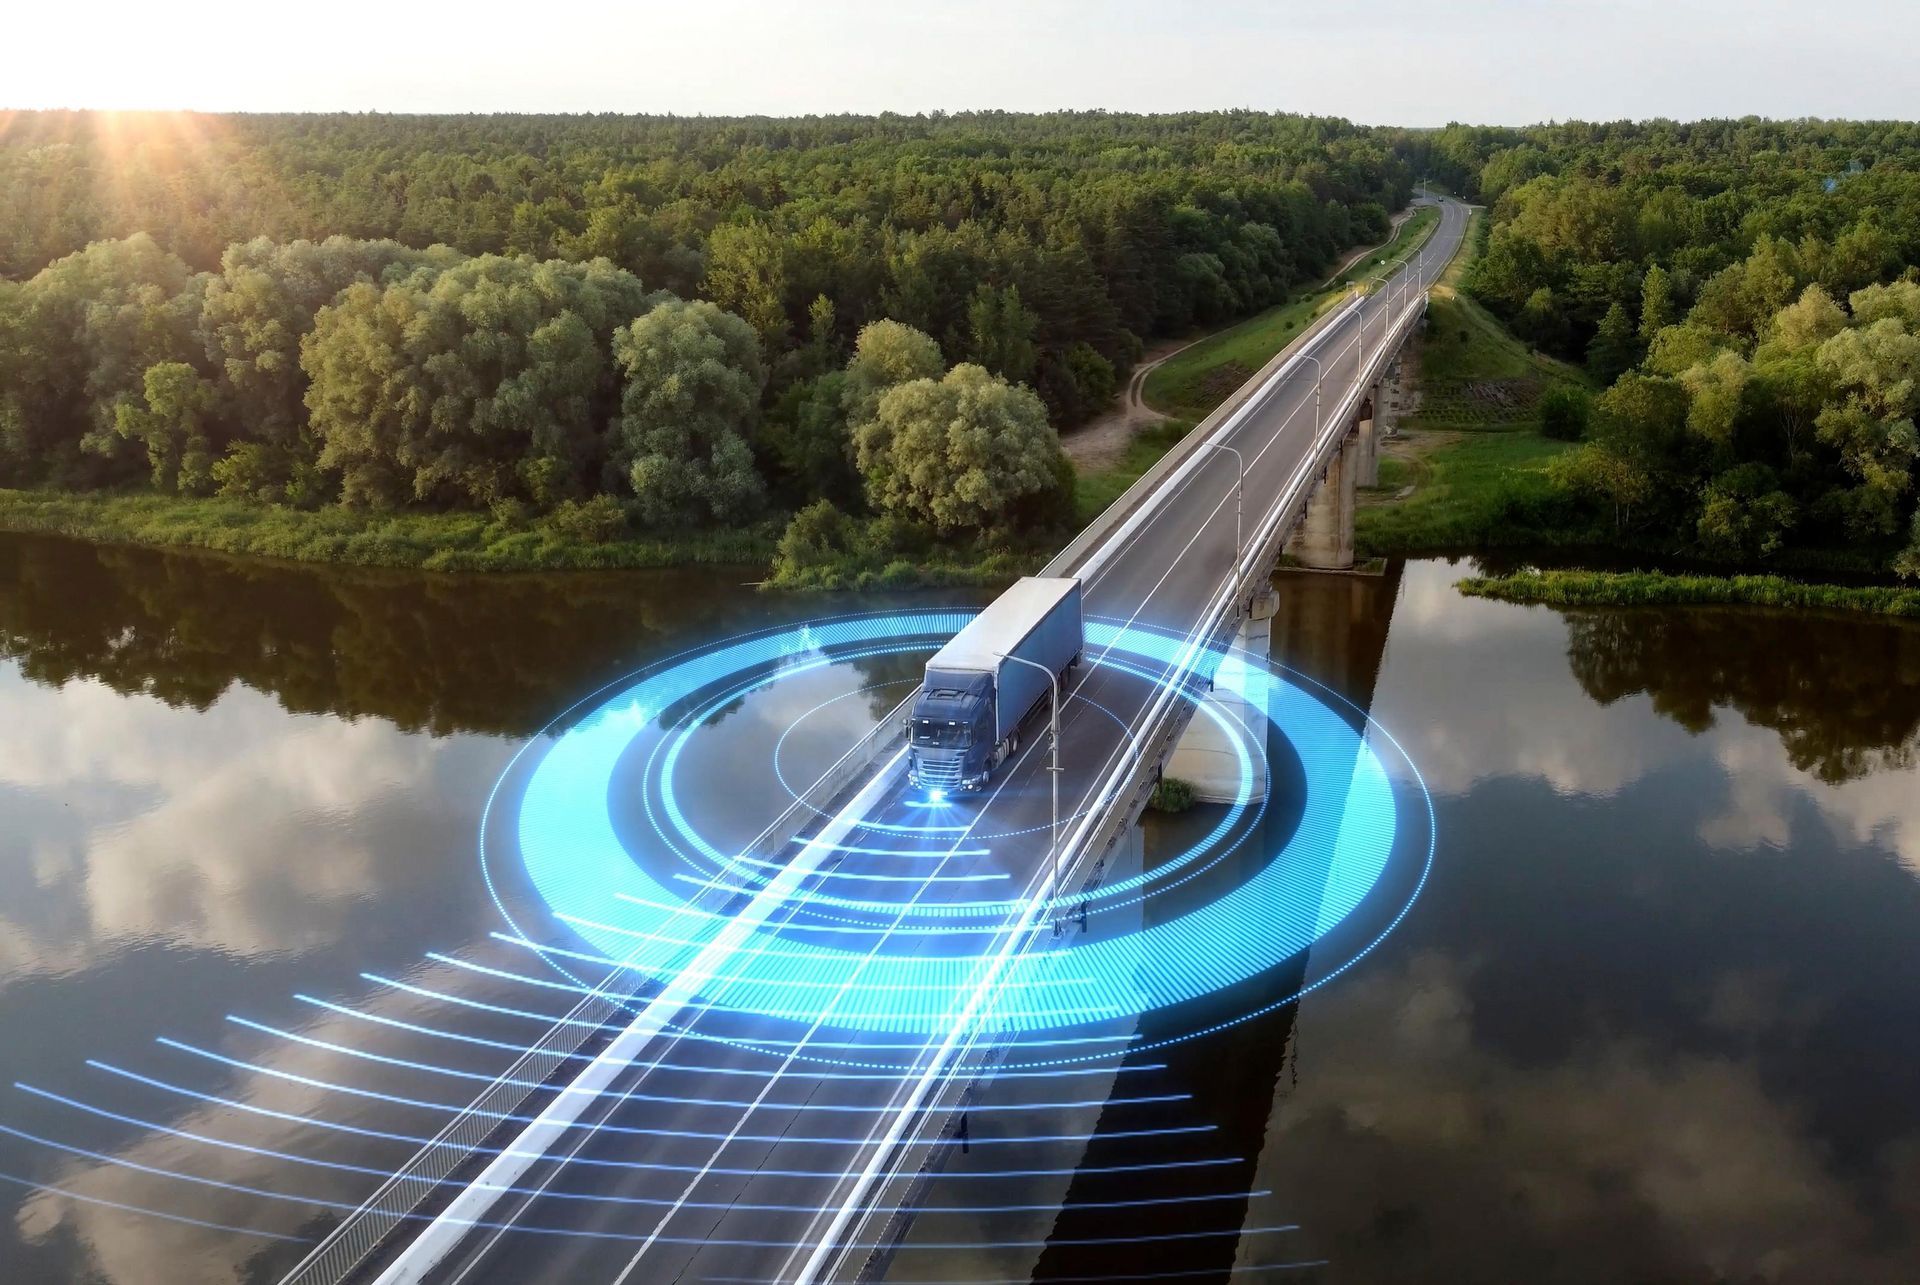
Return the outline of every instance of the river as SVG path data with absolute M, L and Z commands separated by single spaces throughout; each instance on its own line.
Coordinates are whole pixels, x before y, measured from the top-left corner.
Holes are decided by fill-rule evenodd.
M 1178 1279 L 1533 1281 L 1910 1281 L 1920 1274 L 1920 724 L 1920 626 L 1739 610 L 1562 611 L 1464 599 L 1450 587 L 1471 566 L 1421 560 L 1376 577 L 1284 576 L 1275 656 L 1361 705 L 1405 747 L 1431 794 L 1438 849 L 1419 898 L 1377 950 L 1342 970 L 1310 957 L 1295 970 L 1316 986 L 1300 1003 L 1160 1056 L 1153 1071 L 1210 1122 L 1247 1198 L 1188 1220 L 1209 1235 L 1177 1248 Z M 510 959 L 497 897 L 474 850 L 489 792 L 519 749 L 577 700 L 639 667 L 723 637 L 825 615 L 981 599 L 972 593 L 792 598 L 755 593 L 738 570 L 463 578 L 271 566 L 7 535 L 0 542 L 0 1276 L 9 1285 L 272 1282 L 309 1235 L 409 1152 L 392 1061 L 344 1074 L 342 1048 L 382 1055 L 365 1022 L 405 1023 L 388 983 L 435 978 L 450 955 Z M 890 1280 L 1104 1279 L 1165 1269 L 1153 1248 L 1113 1251 L 1124 1216 L 1038 1211 L 965 1223 L 1003 1254 L 899 1254 Z M 827 667 L 776 701 L 747 696 L 718 720 L 695 762 L 750 789 L 775 733 L 840 707 L 870 719 L 912 685 L 912 657 Z M 1211 823 L 1206 806 L 1148 823 L 1147 861 Z M 438 1098 L 464 1100 L 493 1061 L 447 1056 Z M 465 1033 L 508 1043 L 517 1027 L 491 1016 Z M 1069 1183 L 1079 1205 L 1098 1184 L 1084 1172 Z M 930 1218 L 908 1240 L 942 1236 Z

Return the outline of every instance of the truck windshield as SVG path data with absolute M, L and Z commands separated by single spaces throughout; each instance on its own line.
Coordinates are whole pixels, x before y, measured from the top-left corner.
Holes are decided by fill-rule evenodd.
M 933 748 L 967 748 L 971 743 L 971 731 L 968 727 L 945 721 L 922 718 L 914 721 L 913 734 L 913 743 L 918 746 Z

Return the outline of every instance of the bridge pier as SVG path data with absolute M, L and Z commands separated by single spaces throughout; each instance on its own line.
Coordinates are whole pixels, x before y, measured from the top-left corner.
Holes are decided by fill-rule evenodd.
M 1252 728 L 1263 737 L 1267 710 L 1240 695 L 1239 691 L 1264 691 L 1262 684 L 1241 681 L 1241 676 L 1251 663 L 1263 663 L 1270 653 L 1271 623 L 1279 604 L 1278 596 L 1268 583 L 1253 601 L 1250 612 L 1243 618 L 1232 648 L 1220 664 L 1214 688 L 1202 702 L 1213 711 L 1197 710 L 1164 766 L 1165 775 L 1185 780 L 1193 786 L 1196 799 L 1206 802 L 1235 802 L 1240 796 L 1242 781 L 1239 752 L 1235 747 L 1235 735 L 1226 729 L 1238 726 Z M 1257 766 L 1251 801 L 1264 800 L 1266 792 L 1265 774 Z
M 1304 567 L 1325 570 L 1350 570 L 1354 565 L 1354 529 L 1355 487 L 1363 464 L 1360 433 L 1351 430 L 1326 465 L 1321 479 L 1308 502 L 1303 519 L 1286 546 L 1286 552 Z
M 1356 487 L 1373 487 L 1378 485 L 1379 440 L 1385 423 L 1381 384 L 1376 383 L 1370 390 L 1361 407 L 1355 429 L 1355 435 L 1358 442 L 1358 466 L 1355 481 Z

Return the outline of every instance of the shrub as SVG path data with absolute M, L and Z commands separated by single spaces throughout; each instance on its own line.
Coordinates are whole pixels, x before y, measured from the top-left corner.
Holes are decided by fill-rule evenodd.
M 1587 394 L 1576 388 L 1561 386 L 1550 390 L 1539 401 L 1539 411 L 1543 436 L 1557 440 L 1578 441 L 1585 436 L 1591 420 L 1592 404 Z
M 1156 786 L 1148 805 L 1157 811 L 1169 814 L 1180 813 L 1192 807 L 1195 801 L 1195 792 L 1192 784 L 1180 778 L 1163 777 Z
M 549 528 L 565 540 L 582 544 L 606 544 L 620 539 L 628 533 L 627 515 L 619 502 L 613 496 L 603 494 L 586 501 L 568 500 L 557 506 L 548 519 Z

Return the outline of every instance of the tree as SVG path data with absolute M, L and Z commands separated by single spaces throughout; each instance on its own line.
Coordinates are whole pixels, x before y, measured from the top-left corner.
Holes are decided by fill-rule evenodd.
M 772 571 L 774 577 L 783 583 L 792 583 L 804 578 L 806 571 L 831 566 L 847 557 L 857 544 L 859 533 L 853 521 L 829 500 L 818 499 L 796 512 L 783 531 L 776 548 Z
M 1557 350 L 1564 344 L 1568 331 L 1567 321 L 1553 290 L 1546 286 L 1540 286 L 1529 295 L 1516 322 L 1520 334 L 1541 349 Z
M 524 498 L 547 507 L 581 490 L 598 461 L 600 427 L 611 415 L 618 393 L 610 350 L 613 332 L 646 310 L 650 297 L 637 279 L 603 260 L 578 265 L 489 255 L 462 261 L 439 272 L 416 271 L 388 285 L 355 283 L 319 313 L 301 348 L 311 426 L 321 443 L 320 464 L 339 471 L 348 502 L 391 504 L 410 500 L 483 506 L 504 498 Z
M 763 494 L 748 442 L 757 415 L 763 377 L 757 335 L 745 321 L 708 302 L 664 301 L 614 336 L 614 357 L 625 378 L 619 419 L 614 426 L 614 462 L 631 481 L 641 521 L 653 527 L 689 521 L 736 521 L 752 514 Z
M 1767 329 L 1763 353 L 1784 355 L 1817 346 L 1847 327 L 1848 317 L 1821 286 L 1810 283 L 1795 302 L 1776 313 Z
M 1907 545 L 1896 558 L 1893 564 L 1893 569 L 1902 576 L 1907 578 L 1920 579 L 1920 511 L 1916 511 L 1910 526 L 1910 539 Z
M 1698 535 L 1709 548 L 1725 556 L 1767 558 L 1780 551 L 1799 516 L 1794 499 L 1778 486 L 1775 473 L 1763 464 L 1747 462 L 1716 476 L 1704 491 L 1702 512 L 1697 522 Z
M 832 370 L 817 378 L 794 385 L 781 396 L 761 435 L 777 497 L 796 507 L 822 498 L 846 509 L 861 504 L 861 480 L 852 463 L 853 448 L 844 410 L 846 374 Z
M 1587 358 L 1589 367 L 1600 380 L 1610 382 L 1638 361 L 1639 351 L 1633 324 L 1624 306 L 1616 301 L 1609 306 L 1588 349 Z
M 1631 521 L 1633 510 L 1649 500 L 1654 488 L 1646 469 L 1631 458 L 1603 444 L 1591 444 L 1555 457 L 1550 466 L 1550 476 L 1557 485 L 1577 495 L 1608 506 L 1616 534 L 1624 532 Z
M 197 359 L 193 331 L 205 279 L 192 276 L 184 263 L 143 233 L 118 241 L 99 241 L 50 265 L 9 294 L 12 317 L 0 393 L 0 422 L 8 429 L 2 464 L 20 481 L 52 478 L 68 483 L 113 481 L 136 475 L 144 462 L 129 440 L 117 431 L 119 408 L 143 397 L 145 370 L 156 364 Z
M 148 367 L 143 376 L 143 404 L 123 400 L 116 408 L 116 430 L 121 436 L 144 443 L 154 485 L 160 490 L 200 495 L 213 487 L 214 448 L 208 437 L 207 421 L 216 401 L 214 387 L 185 362 L 168 362 Z
M 983 283 L 976 291 L 969 306 L 970 356 L 975 363 L 1012 382 L 1025 383 L 1032 381 L 1037 355 L 1034 339 L 1038 319 L 1022 305 L 1017 285 L 997 290 Z
M 1690 322 L 1665 328 L 1657 333 L 1650 344 L 1644 364 L 1649 371 L 1662 375 L 1677 376 L 1694 367 L 1712 360 L 1716 353 L 1731 348 L 1734 341 L 1720 332 Z
M 1690 431 L 1724 451 L 1731 449 L 1744 395 L 1752 369 L 1738 353 L 1721 350 L 1709 361 L 1692 367 L 1679 378 L 1689 397 L 1687 423 Z
M 1070 489 L 1071 474 L 1039 398 L 1029 390 L 994 377 L 978 365 L 961 364 L 941 379 L 921 378 L 893 386 L 881 396 L 874 418 L 854 425 L 856 462 L 865 480 L 869 502 L 880 512 L 927 523 L 943 535 L 989 532 L 1006 528 L 1037 500 L 1058 499 L 1064 485 Z
M 220 385 L 221 413 L 236 436 L 290 448 L 303 441 L 306 416 L 303 398 L 307 382 L 299 365 L 301 339 L 312 329 L 318 312 L 354 282 L 379 282 L 390 268 L 432 263 L 450 267 L 458 256 L 414 251 L 394 241 L 360 241 L 335 236 L 318 243 L 302 239 L 281 245 L 262 237 L 228 247 L 221 259 L 221 271 L 209 280 L 198 326 L 206 357 Z
M 1644 342 L 1651 343 L 1656 334 L 1679 320 L 1671 276 L 1656 263 L 1648 268 L 1642 283 L 1639 334 Z
M 716 228 L 707 243 L 704 292 L 711 301 L 745 319 L 758 332 L 767 353 L 776 353 L 785 347 L 789 326 L 784 300 L 787 284 L 785 238 L 763 223 L 731 224 Z
M 1579 389 L 1562 385 L 1549 390 L 1540 400 L 1539 407 L 1542 435 L 1558 440 L 1576 441 L 1585 436 L 1591 416 L 1592 406 L 1588 395 Z
M 889 320 L 870 323 L 859 332 L 853 356 L 846 367 L 843 400 L 847 422 L 855 427 L 875 417 L 881 396 L 892 386 L 920 379 L 937 378 L 946 367 L 939 347 L 929 335 L 901 323 Z

